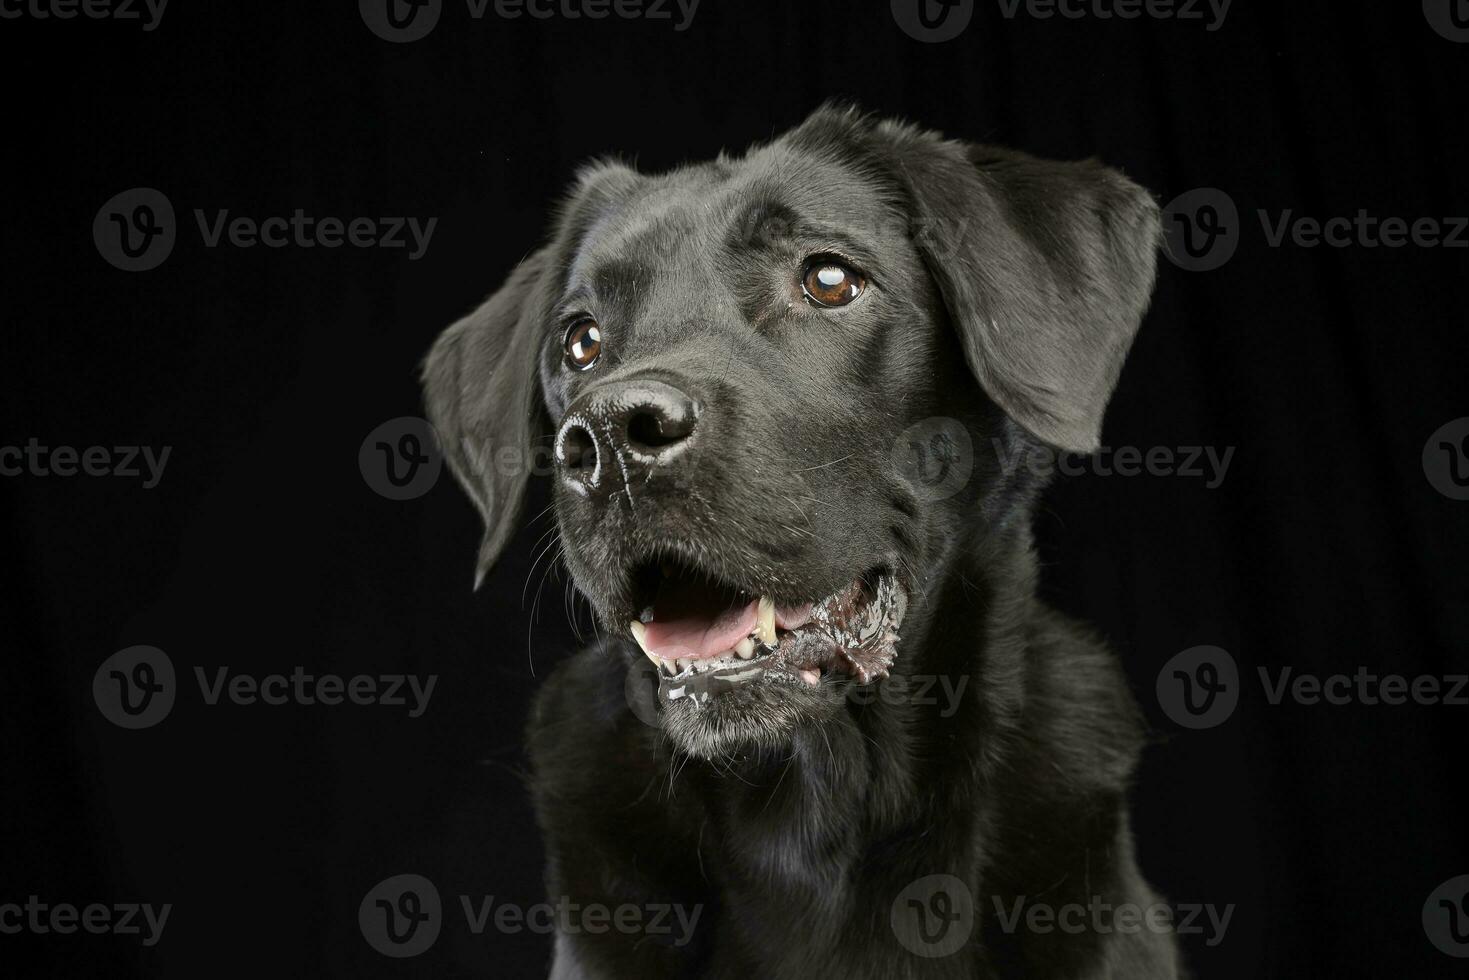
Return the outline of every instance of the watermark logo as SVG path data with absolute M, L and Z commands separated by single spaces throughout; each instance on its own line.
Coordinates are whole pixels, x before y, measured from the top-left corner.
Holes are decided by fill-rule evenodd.
M 138 187 L 121 192 L 110 199 L 99 209 L 93 224 L 94 241 L 101 256 L 114 267 L 129 272 L 149 271 L 162 264 L 172 252 L 176 241 L 177 229 L 174 210 L 168 198 L 161 191 L 146 187 Z
M 661 727 L 662 719 L 658 707 L 658 697 L 660 685 L 659 670 L 646 657 L 639 657 L 637 661 L 631 664 L 625 677 L 624 692 L 627 703 L 634 716 L 648 726 L 656 728 Z
M 1458 43 L 1469 43 L 1469 0 L 1423 0 L 1423 11 L 1428 23 L 1436 33 L 1448 40 Z
M 891 0 L 891 9 L 894 20 L 904 32 L 917 41 L 929 43 L 940 43 L 955 39 L 967 29 L 974 12 L 974 0 Z
M 358 458 L 360 472 L 368 486 L 375 492 L 388 499 L 401 501 L 415 499 L 426 493 L 436 484 L 443 466 L 443 457 L 436 434 L 431 424 L 422 418 L 409 416 L 396 418 L 383 423 L 369 433 L 360 446 Z
M 1239 245 L 1241 226 L 1238 210 L 1231 196 L 1218 188 L 1204 187 L 1188 191 L 1176 197 L 1165 207 L 1164 228 L 1167 247 L 1166 253 L 1175 264 L 1188 271 L 1210 271 L 1221 267 L 1232 258 Z
M 238 707 L 268 706 L 334 707 L 344 705 L 405 709 L 409 719 L 417 719 L 426 712 L 438 681 L 438 675 L 389 674 L 344 676 L 335 674 L 314 674 L 297 665 L 288 673 L 274 673 L 261 676 L 232 672 L 228 666 L 216 667 L 212 673 L 196 665 L 192 671 L 204 706 L 213 707 L 227 702 Z M 180 691 L 172 661 L 159 648 L 138 645 L 118 652 L 102 663 L 93 679 L 93 697 L 105 718 L 122 728 L 139 729 L 157 725 L 170 713 Z
M 379 882 L 363 898 L 358 911 L 359 928 L 369 945 L 383 955 L 395 958 L 407 958 L 419 955 L 431 948 L 438 938 L 443 922 L 443 913 L 440 895 L 431 881 L 417 874 L 400 874 Z
M 359 0 L 359 9 L 364 23 L 376 36 L 393 43 L 406 43 L 422 39 L 434 29 L 441 17 L 443 0 Z
M 488 895 L 457 895 L 465 930 L 478 937 L 491 928 L 506 936 L 529 932 L 541 935 L 604 935 L 612 932 L 675 947 L 684 947 L 693 940 L 704 908 L 700 903 L 690 906 L 673 903 L 622 904 L 614 907 L 599 903 L 578 903 L 565 896 L 527 906 Z M 377 884 L 363 897 L 358 910 L 359 927 L 365 940 L 377 951 L 395 959 L 420 955 L 434 945 L 448 920 L 439 892 L 432 882 L 418 874 L 399 874 Z
M 95 673 L 92 686 L 93 697 L 101 713 L 107 720 L 124 729 L 136 730 L 152 727 L 165 719 L 173 708 L 177 693 L 175 672 L 171 659 L 161 650 L 153 646 L 139 645 L 121 650 L 106 659 Z
M 1438 949 L 1451 957 L 1460 958 L 1469 958 L 1469 875 L 1462 875 L 1445 882 L 1432 892 L 1425 903 L 1422 912 L 1423 927 L 1431 943 Z
M 1177 724 L 1190 729 L 1207 729 L 1224 723 L 1233 713 L 1240 699 L 1240 681 L 1236 662 L 1226 650 L 1214 646 L 1198 646 L 1183 651 L 1171 658 L 1159 672 L 1156 683 L 1156 695 L 1164 713 Z
M 1424 445 L 1422 456 L 1422 465 L 1428 481 L 1438 492 L 1451 499 L 1458 500 L 1469 500 L 1469 417 L 1463 417 L 1447 423 L 1432 434 Z
M 1277 211 L 1255 209 L 1265 246 L 1274 249 L 1289 247 L 1304 249 L 1331 248 L 1394 249 L 1407 247 L 1461 249 L 1469 248 L 1469 216 L 1379 216 L 1359 208 L 1355 214 L 1317 218 L 1289 208 Z M 1168 256 L 1177 266 L 1190 271 L 1211 271 L 1227 263 L 1237 251 L 1243 229 L 1238 208 L 1229 194 L 1217 188 L 1199 188 L 1180 195 L 1166 207 L 1164 217 Z
M 926 958 L 942 958 L 956 953 L 968 943 L 973 932 L 975 920 L 973 895 L 964 881 L 950 874 L 937 874 L 918 879 L 903 889 L 893 901 L 890 912 L 890 925 L 898 941 L 914 955 Z
M 205 210 L 195 208 L 191 214 L 204 249 L 215 249 L 224 246 L 245 250 L 256 248 L 336 249 L 345 246 L 360 249 L 406 250 L 408 261 L 416 261 L 425 255 L 440 219 L 399 216 L 337 218 L 333 216 L 317 217 L 298 207 L 290 215 L 247 216 L 234 214 L 228 209 Z M 149 271 L 161 265 L 172 253 L 180 232 L 172 204 L 165 195 L 153 188 L 134 188 L 114 196 L 99 211 L 93 223 L 93 238 L 100 255 L 113 266 L 131 272 Z
M 1366 666 L 1358 666 L 1353 673 L 1316 674 L 1285 666 L 1273 669 L 1261 665 L 1255 669 L 1264 704 L 1274 708 L 1286 703 L 1304 707 L 1360 705 L 1377 706 L 1469 707 L 1469 674 L 1407 676 L 1399 674 L 1377 674 Z M 1157 677 L 1157 696 L 1161 707 L 1174 722 L 1194 730 L 1222 725 L 1233 713 L 1241 696 L 1242 681 L 1233 658 L 1219 647 L 1199 646 L 1178 654 L 1166 664 Z
M 973 473 L 974 453 L 972 438 L 967 428 L 956 419 L 945 417 L 931 417 L 923 420 L 907 428 L 895 442 L 891 454 L 893 465 L 924 502 L 936 502 L 947 498 L 964 489 Z

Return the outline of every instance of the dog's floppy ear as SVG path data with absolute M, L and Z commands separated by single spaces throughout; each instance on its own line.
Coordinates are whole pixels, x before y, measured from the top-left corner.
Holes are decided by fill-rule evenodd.
M 543 410 L 538 392 L 536 298 L 548 260 L 546 248 L 523 260 L 497 291 L 476 310 L 448 327 L 438 338 L 424 362 L 422 373 L 428 418 L 435 429 L 452 472 L 467 491 L 483 518 L 485 530 L 477 561 L 475 583 L 477 589 L 516 527 L 530 468 L 529 460 Z
M 880 123 L 874 132 L 913 208 L 915 237 L 961 338 L 968 364 L 989 396 L 1030 433 L 1058 449 L 1090 452 L 1098 447 L 1103 413 L 1150 298 L 1161 237 L 1160 211 L 1151 196 L 1120 174 L 1094 161 L 1063 163 L 1043 161 L 1018 152 L 944 140 L 935 134 L 892 123 Z
M 556 211 L 550 242 L 521 262 L 497 292 L 472 313 L 448 327 L 431 348 L 422 370 L 428 417 L 441 442 L 450 469 L 469 494 L 484 520 L 485 531 L 477 560 L 475 584 L 477 589 L 514 531 L 540 437 L 550 430 L 547 394 L 542 388 L 538 359 L 549 312 L 565 284 L 563 280 L 587 231 L 637 184 L 638 173 L 614 160 L 602 159 L 581 167 L 571 190 Z

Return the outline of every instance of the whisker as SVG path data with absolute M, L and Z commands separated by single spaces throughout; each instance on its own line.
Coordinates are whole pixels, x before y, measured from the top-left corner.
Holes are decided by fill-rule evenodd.
M 854 457 L 857 453 L 853 452 L 843 457 L 821 464 L 809 467 L 796 469 L 789 472 L 802 473 L 825 468 L 845 461 Z
M 557 542 L 557 537 L 552 537 L 551 541 L 533 558 L 533 562 L 527 573 L 524 585 L 522 590 L 521 607 L 524 608 L 529 582 L 541 560 L 550 549 Z M 553 526 L 541 535 L 533 545 L 533 553 L 548 536 L 559 535 L 559 527 Z

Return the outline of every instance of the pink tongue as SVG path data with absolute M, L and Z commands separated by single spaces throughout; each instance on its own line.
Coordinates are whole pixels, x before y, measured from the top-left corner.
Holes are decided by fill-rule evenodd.
M 650 652 L 666 660 L 713 658 L 731 649 L 755 629 L 758 600 L 741 605 L 732 591 L 717 590 L 701 583 L 664 581 L 654 604 L 653 619 L 645 625 L 644 643 Z

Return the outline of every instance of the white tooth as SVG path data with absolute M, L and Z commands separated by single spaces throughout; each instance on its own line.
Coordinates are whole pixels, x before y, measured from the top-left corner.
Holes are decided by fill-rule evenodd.
M 755 633 L 756 637 L 766 646 L 772 648 L 776 646 L 775 606 L 773 600 L 765 596 L 761 596 L 759 600 Z
M 741 660 L 748 660 L 753 658 L 755 654 L 755 642 L 753 637 L 747 636 L 739 641 L 735 648 L 734 652 Z
M 645 625 L 637 620 L 630 622 L 629 627 L 631 633 L 641 649 L 644 653 L 657 667 L 661 660 L 647 649 L 645 639 Z
M 677 672 L 674 663 L 660 658 L 658 661 L 663 671 L 670 677 L 676 676 Z
M 691 668 L 695 662 L 690 658 L 679 658 L 675 660 L 677 668 L 680 673 Z

